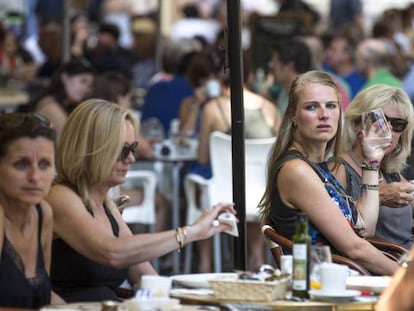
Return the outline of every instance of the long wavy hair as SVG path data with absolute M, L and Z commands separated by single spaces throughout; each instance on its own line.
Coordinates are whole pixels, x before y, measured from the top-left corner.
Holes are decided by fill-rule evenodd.
M 342 112 L 340 102 L 340 96 L 337 85 L 333 79 L 328 73 L 318 70 L 313 70 L 297 76 L 292 83 L 289 93 L 288 105 L 282 121 L 277 139 L 273 145 L 267 166 L 267 180 L 265 192 L 259 204 L 259 217 L 263 223 L 267 223 L 270 215 L 272 193 L 274 188 L 275 178 L 278 169 L 277 162 L 282 153 L 289 149 L 293 142 L 296 130 L 293 124 L 293 120 L 305 86 L 309 84 L 319 84 L 331 87 L 335 92 L 338 101 L 340 112 L 340 120 L 342 119 Z M 325 152 L 325 157 L 332 155 L 336 162 L 341 149 L 340 145 L 342 132 L 342 122 L 339 121 L 336 134 L 327 144 Z
M 345 152 L 349 152 L 358 140 L 358 134 L 361 127 L 361 114 L 377 108 L 382 108 L 386 105 L 392 105 L 397 107 L 402 118 L 408 121 L 407 127 L 402 133 L 396 147 L 390 152 L 385 155 L 381 162 L 381 168 L 384 172 L 389 173 L 396 172 L 400 173 L 407 165 L 406 160 L 411 151 L 411 144 L 412 134 L 414 127 L 414 117 L 413 108 L 410 100 L 406 93 L 400 88 L 382 84 L 377 84 L 360 91 L 350 104 L 347 109 L 345 116 L 343 140 L 343 147 Z
M 57 176 L 54 183 L 64 184 L 71 187 L 82 199 L 87 209 L 90 211 L 93 204 L 92 197 L 93 190 L 103 184 L 110 173 L 113 166 L 117 159 L 124 144 L 125 130 L 125 120 L 129 120 L 137 131 L 135 120 L 131 113 L 120 108 L 117 104 L 107 101 L 99 99 L 90 99 L 80 104 L 69 116 L 66 122 L 60 139 L 58 143 L 56 163 Z

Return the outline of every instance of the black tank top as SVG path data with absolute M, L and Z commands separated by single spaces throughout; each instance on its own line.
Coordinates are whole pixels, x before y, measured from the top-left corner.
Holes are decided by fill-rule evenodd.
M 36 271 L 36 277 L 32 278 L 26 278 L 22 259 L 4 234 L 4 243 L 1 255 L 0 270 L 0 306 L 36 309 L 50 303 L 51 286 L 49 277 L 46 271 L 44 262 L 43 251 L 41 244 L 41 233 L 43 217 L 41 205 L 39 203 L 36 207 L 39 216 L 38 227 L 38 251 Z
M 84 256 L 76 251 L 63 240 L 59 238 L 53 239 L 51 272 L 52 286 L 53 290 L 68 302 L 116 300 L 117 296 L 114 291 L 127 277 L 128 269 L 118 269 L 97 263 Z M 111 225 L 114 236 L 119 237 L 119 227 L 114 217 L 104 204 L 104 208 Z

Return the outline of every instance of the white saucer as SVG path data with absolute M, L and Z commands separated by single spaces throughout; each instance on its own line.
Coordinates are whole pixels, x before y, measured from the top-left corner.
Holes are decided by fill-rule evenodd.
M 361 292 L 356 290 L 347 290 L 343 292 L 337 293 L 327 293 L 321 290 L 309 290 L 309 294 L 311 299 L 320 301 L 333 302 L 333 301 L 338 302 L 344 302 L 352 300 L 357 297 L 361 295 Z

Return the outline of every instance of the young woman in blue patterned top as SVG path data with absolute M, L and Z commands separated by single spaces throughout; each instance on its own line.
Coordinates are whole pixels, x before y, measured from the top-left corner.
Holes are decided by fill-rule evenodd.
M 378 274 L 393 274 L 398 264 L 389 259 L 359 235 L 364 232 L 364 218 L 370 216 L 370 208 L 377 206 L 379 201 L 378 188 L 378 164 L 384 154 L 383 149 L 373 149 L 364 143 L 364 132 L 359 136 L 364 154 L 364 160 L 369 168 L 362 177 L 363 183 L 367 185 L 360 198 L 354 205 L 343 189 L 324 164 L 328 155 L 338 156 L 341 131 L 341 113 L 340 97 L 335 82 L 329 74 L 321 71 L 310 71 L 297 77 L 292 83 L 289 95 L 289 103 L 282 121 L 278 137 L 269 159 L 267 187 L 261 203 L 261 214 L 263 222 L 271 225 L 284 236 L 291 240 L 294 232 L 294 223 L 298 212 L 305 212 L 308 216 L 311 224 L 310 229 L 313 244 L 329 244 L 334 251 L 352 259 L 371 272 Z

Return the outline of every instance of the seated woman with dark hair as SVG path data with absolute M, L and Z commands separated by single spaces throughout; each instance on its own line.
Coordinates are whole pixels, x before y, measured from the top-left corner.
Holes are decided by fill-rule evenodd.
M 12 113 L 0 115 L 0 254 L 0 306 L 5 307 L 36 309 L 51 303 L 51 286 L 49 276 L 51 257 L 51 247 L 53 227 L 52 211 L 50 206 L 44 199 L 49 192 L 54 174 L 55 162 L 55 141 L 56 133 L 46 118 L 38 114 L 30 113 Z M 53 295 L 53 302 L 61 301 L 57 296 Z
M 63 64 L 54 74 L 49 87 L 38 95 L 33 104 L 33 111 L 40 113 L 47 117 L 53 125 L 57 133 L 57 137 L 59 137 L 67 117 L 74 108 L 81 102 L 86 99 L 90 98 L 93 90 L 93 86 L 95 75 L 95 70 L 86 60 L 80 59 L 73 59 Z

